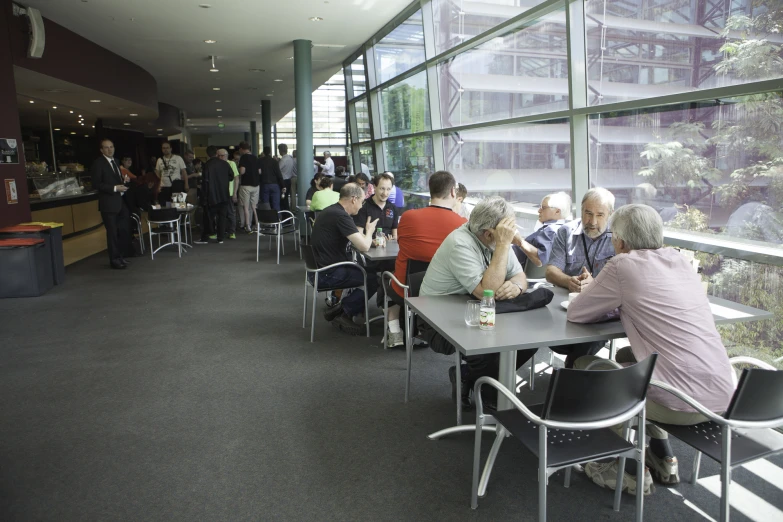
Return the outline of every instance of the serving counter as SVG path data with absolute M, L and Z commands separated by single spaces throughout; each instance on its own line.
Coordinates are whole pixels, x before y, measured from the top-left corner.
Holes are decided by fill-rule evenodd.
M 50 198 L 42 200 L 31 200 L 30 206 L 33 222 L 56 222 L 63 223 L 63 251 L 65 266 L 107 249 L 106 236 L 98 206 L 98 191 L 90 191 L 82 194 Z

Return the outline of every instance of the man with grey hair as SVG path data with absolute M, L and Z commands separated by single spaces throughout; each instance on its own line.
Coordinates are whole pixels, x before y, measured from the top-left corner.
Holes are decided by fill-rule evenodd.
M 513 209 L 502 197 L 490 197 L 479 202 L 473 210 L 469 221 L 449 234 L 433 256 L 421 286 L 420 295 L 425 296 L 463 294 L 482 299 L 484 290 L 494 290 L 496 300 L 512 299 L 527 289 L 527 281 L 522 268 L 515 256 L 511 254 L 511 243 L 516 233 L 515 214 Z M 462 369 L 462 388 L 461 392 L 463 407 L 471 407 L 470 392 L 476 379 L 482 376 L 497 377 L 499 366 L 498 354 L 465 357 L 466 363 Z M 454 354 L 455 347 L 424 322 L 420 320 L 419 327 L 422 337 L 434 351 L 447 355 Z M 452 396 L 456 400 L 456 368 L 452 367 L 448 373 L 452 384 Z M 517 360 L 518 368 L 531 357 L 535 351 L 524 351 L 519 354 Z M 489 396 L 490 403 L 495 401 Z
M 589 285 L 615 253 L 611 240 L 612 236 L 608 226 L 609 218 L 613 212 L 615 199 L 613 194 L 604 188 L 594 188 L 587 191 L 582 199 L 581 219 L 567 223 L 559 229 L 553 243 L 546 270 L 546 277 L 548 281 L 571 292 L 580 292 Z M 592 342 L 560 346 L 551 349 L 555 352 L 566 355 L 565 368 L 572 368 L 576 359 L 584 355 L 594 355 L 604 346 L 605 342 Z
M 643 360 L 653 353 L 659 353 L 652 378 L 674 386 L 717 414 L 725 411 L 733 394 L 732 370 L 727 354 L 715 325 L 709 302 L 698 276 L 687 259 L 673 248 L 663 248 L 663 222 L 656 210 L 646 205 L 632 204 L 617 209 L 611 220 L 614 247 L 617 253 L 588 287 L 569 304 L 567 315 L 569 321 L 580 323 L 599 322 L 618 311 L 631 345 L 618 351 L 617 363 L 626 364 Z M 646 405 L 646 419 L 666 424 L 691 425 L 706 421 L 705 417 L 663 390 L 650 387 Z M 667 485 L 677 484 L 679 480 L 677 461 L 667 440 L 667 433 L 656 426 L 648 425 L 651 440 L 646 456 L 646 463 L 657 481 Z M 597 484 L 613 488 L 618 465 L 614 461 L 605 463 L 589 463 L 584 469 Z M 583 369 L 598 358 L 586 355 L 575 362 L 576 369 Z
M 219 159 L 227 161 L 234 174 L 234 178 L 229 183 L 229 193 L 230 199 L 227 208 L 227 220 L 226 231 L 229 239 L 236 239 L 236 209 L 237 195 L 239 187 L 239 173 L 236 164 L 233 160 L 229 160 L 229 155 L 226 149 L 220 148 L 217 153 Z
M 542 226 L 517 244 L 515 240 L 513 248 L 515 255 L 522 265 L 529 260 L 539 267 L 548 262 L 553 242 L 558 230 L 568 220 L 572 220 L 571 198 L 566 192 L 558 192 L 544 196 L 538 209 L 538 220 Z

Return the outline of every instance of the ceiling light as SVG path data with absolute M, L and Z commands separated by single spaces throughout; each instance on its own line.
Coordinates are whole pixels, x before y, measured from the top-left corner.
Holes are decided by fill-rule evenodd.
M 30 104 L 34 104 L 35 102 L 32 100 L 29 101 Z
M 213 87 L 212 90 L 215 91 L 219 91 L 222 89 L 219 87 Z
M 279 82 L 281 82 L 284 81 L 279 78 L 278 78 L 274 81 Z
M 218 112 L 221 112 L 223 110 L 219 108 L 215 110 Z
M 131 124 L 126 122 L 127 123 L 123 123 L 123 125 L 128 126 L 132 125 Z
M 204 43 L 211 44 L 217 43 L 216 42 L 215 40 L 207 39 L 209 40 L 204 40 Z
M 294 56 L 292 56 L 287 59 L 292 60 L 294 59 Z
M 212 7 L 211 4 L 199 4 L 198 6 L 201 8 L 207 9 Z
M 219 100 L 215 100 L 215 103 L 220 103 L 223 101 Z
M 88 100 L 92 103 L 99 103 L 102 101 L 98 99 L 90 99 L 92 100 Z
M 72 114 L 75 112 L 72 110 L 70 110 L 69 113 Z
M 323 18 L 318 16 L 313 16 L 315 17 L 310 17 L 309 20 L 315 22 L 323 21 Z
M 57 109 L 57 106 L 54 106 L 51 108 L 56 109 Z
M 59 131 L 62 129 L 58 128 L 54 128 L 54 131 Z
M 95 128 L 95 125 L 92 125 L 92 128 Z
M 84 126 L 84 123 L 80 123 L 81 126 Z
M 218 115 L 218 118 L 222 118 L 222 115 Z
M 69 134 L 74 135 L 76 134 L 76 132 L 72 132 Z
M 161 132 L 163 131 L 162 127 L 161 129 L 156 129 L 156 131 Z
M 80 118 L 82 118 L 82 115 L 80 114 L 77 116 Z
M 89 135 L 87 134 L 85 134 L 84 137 L 89 137 Z
M 219 72 L 219 71 L 216 67 L 215 62 L 216 58 L 213 54 L 213 56 L 211 56 L 212 69 L 211 67 L 210 72 Z
M 252 68 L 247 70 L 250 72 L 257 73 L 266 72 L 266 70 L 264 69 L 256 68 Z
M 130 113 L 130 116 L 133 117 L 138 116 L 138 114 L 136 113 Z
M 271 94 L 266 94 L 267 97 L 271 97 L 274 95 L 270 93 Z

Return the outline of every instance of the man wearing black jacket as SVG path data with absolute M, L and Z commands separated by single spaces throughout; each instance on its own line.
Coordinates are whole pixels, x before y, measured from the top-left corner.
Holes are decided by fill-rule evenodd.
M 229 188 L 229 183 L 234 177 L 233 171 L 227 161 L 217 158 L 217 147 L 209 146 L 206 151 L 209 159 L 203 167 L 202 198 L 203 212 L 202 235 L 197 244 L 207 244 L 212 225 L 212 220 L 217 217 L 217 243 L 222 244 L 224 240 L 228 207 L 230 201 Z
M 280 206 L 281 194 L 284 198 L 286 191 L 282 174 L 278 161 L 271 155 L 271 147 L 266 146 L 263 151 L 265 156 L 260 160 L 261 172 L 261 183 L 262 201 L 269 204 L 272 210 L 280 211 Z
M 110 260 L 110 266 L 114 269 L 125 269 L 128 265 L 123 257 L 123 253 L 128 251 L 130 238 L 129 212 L 123 199 L 123 195 L 128 189 L 125 185 L 118 165 L 114 158 L 114 146 L 111 140 L 106 139 L 101 142 L 101 149 L 102 156 L 94 161 L 91 168 L 92 186 L 98 190 L 99 209 L 107 233 L 107 248 Z

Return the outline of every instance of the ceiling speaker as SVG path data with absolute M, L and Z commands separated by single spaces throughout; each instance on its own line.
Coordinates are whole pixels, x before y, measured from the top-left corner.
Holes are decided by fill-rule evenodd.
M 39 10 L 34 8 L 27 7 L 25 8 L 30 24 L 30 43 L 28 51 L 28 57 L 35 58 L 40 58 L 43 56 L 45 45 L 45 31 L 43 19 Z

